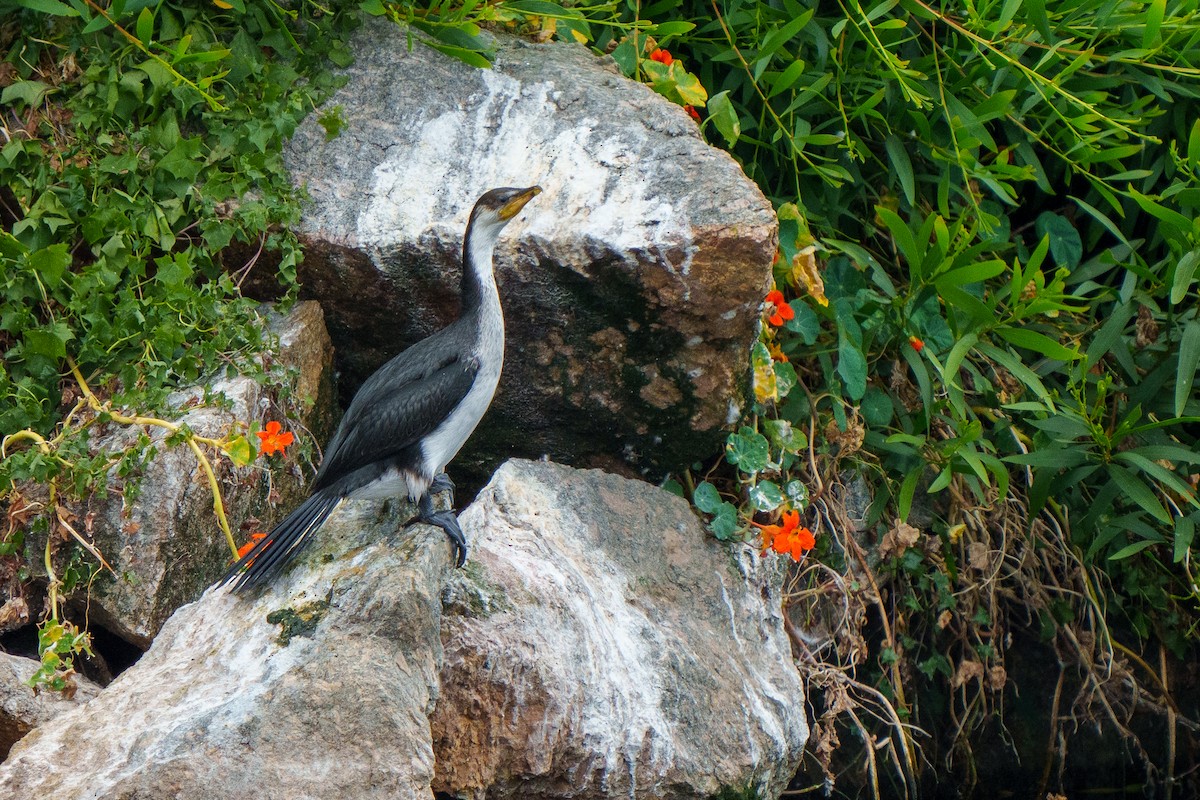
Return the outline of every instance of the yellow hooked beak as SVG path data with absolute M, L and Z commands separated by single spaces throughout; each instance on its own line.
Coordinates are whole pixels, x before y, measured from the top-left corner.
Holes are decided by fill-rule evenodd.
M 535 185 L 524 190 L 518 194 L 509 201 L 499 210 L 498 215 L 500 219 L 506 221 L 512 218 L 532 199 L 542 191 L 541 187 Z

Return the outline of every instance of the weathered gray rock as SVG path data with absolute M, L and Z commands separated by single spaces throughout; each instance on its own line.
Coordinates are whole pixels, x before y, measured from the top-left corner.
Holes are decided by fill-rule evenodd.
M 436 694 L 441 652 L 439 637 L 440 593 L 451 568 L 450 548 L 442 531 L 420 525 L 400 534 L 398 520 L 412 515 L 411 506 L 382 521 L 373 504 L 350 504 L 335 513 L 303 562 L 259 595 L 234 596 L 226 589 L 209 590 L 197 601 L 178 610 L 163 627 L 150 650 L 90 703 L 40 726 L 18 743 L 0 770 L 0 796 L 21 800 L 50 797 L 258 800 L 266 796 L 302 800 L 354 799 L 429 800 L 434 761 L 428 719 Z
M 0 766 L 0 797 L 140 798 L 430 798 L 432 790 L 486 798 L 710 797 L 724 788 L 756 788 L 764 798 L 776 796 L 793 770 L 805 740 L 803 695 L 780 623 L 778 574 L 750 548 L 730 549 L 709 540 L 685 503 L 647 485 L 594 471 L 582 472 L 551 464 L 510 462 L 461 518 L 475 555 L 465 573 L 451 570 L 451 549 L 442 531 L 423 526 L 397 531 L 413 510 L 404 504 L 384 519 L 372 504 L 351 504 L 336 512 L 298 563 L 257 597 L 212 590 L 172 615 L 145 656 L 91 701 L 34 729 Z
M 501 37 L 494 70 L 476 70 L 419 44 L 409 50 L 406 31 L 375 21 L 351 42 L 357 61 L 345 71 L 349 82 L 328 101 L 346 119 L 341 134 L 330 142 L 314 114 L 301 125 L 286 153 L 295 181 L 306 184 L 312 199 L 301 224 L 307 253 L 300 272 L 307 294 L 321 299 L 351 389 L 389 356 L 445 324 L 457 311 L 460 241 L 474 199 L 492 186 L 540 184 L 545 190 L 506 231 L 497 252 L 498 275 L 509 329 L 507 360 L 494 408 L 457 463 L 458 475 L 482 464 L 484 476 L 509 455 L 549 456 L 576 465 L 676 466 L 717 450 L 723 427 L 743 401 L 748 361 L 775 250 L 776 220 L 769 204 L 729 155 L 707 145 L 683 110 L 619 74 L 611 61 L 564 43 L 536 45 Z
M 101 687 L 81 676 L 73 676 L 74 690 L 70 697 L 54 692 L 43 692 L 35 694 L 26 683 L 41 665 L 35 660 L 0 652 L 0 761 L 5 758 L 13 745 L 35 727 L 48 721 L 56 716 L 89 700 L 98 694 Z
M 122 479 L 114 468 L 110 476 L 110 493 L 93 497 L 85 507 L 76 509 L 76 529 L 88 534 L 116 573 L 102 572 L 92 584 L 80 587 L 71 599 L 86 608 L 91 624 L 102 626 L 138 647 L 145 648 L 174 609 L 197 598 L 228 566 L 231 551 L 215 519 L 211 489 L 190 448 L 166 445 L 167 430 L 110 424 L 100 426 L 90 446 L 95 453 L 118 453 L 130 447 L 147 458 L 138 474 Z M 237 426 L 255 420 L 284 419 L 283 406 L 293 410 L 318 441 L 324 441 L 334 422 L 336 403 L 332 386 L 332 347 L 318 304 L 302 301 L 286 316 L 275 319 L 270 327 L 281 343 L 275 358 L 294 369 L 295 385 L 269 389 L 247 376 L 221 378 L 208 387 L 208 402 L 200 386 L 179 392 L 172 399 L 178 408 L 189 409 L 177 420 L 201 435 L 219 439 Z M 298 467 L 272 476 L 260 464 L 235 468 L 229 460 L 209 450 L 207 454 L 221 485 L 227 515 L 236 537 L 247 539 L 246 523 L 263 530 L 292 506 L 306 481 Z M 26 557 L 35 570 L 40 569 L 45 539 L 29 536 Z M 142 448 L 138 436 L 149 435 L 150 445 Z M 121 492 L 132 482 L 136 489 L 131 493 Z M 0 602 L 9 599 L 0 588 Z
M 777 797 L 796 770 L 808 734 L 802 684 L 793 663 L 780 612 L 780 571 L 749 546 L 726 547 L 708 536 L 685 501 L 646 484 L 595 471 L 580 473 L 555 464 L 509 461 L 462 516 L 463 529 L 472 532 L 473 562 L 452 579 L 442 637 L 445 650 L 441 695 L 432 721 L 438 768 L 434 789 L 480 800 L 559 798 L 709 798 L 727 789 L 755 788 L 761 797 Z
M 227 543 L 216 522 L 210 488 L 190 448 L 165 446 L 166 430 L 151 427 L 148 431 L 156 453 L 146 466 L 133 501 L 111 494 L 95 506 L 94 540 L 119 577 L 104 573 L 95 584 L 91 610 L 94 620 L 131 642 L 145 648 L 174 609 L 197 598 L 225 569 L 231 557 Z M 289 388 L 308 429 L 327 428 L 332 403 L 332 347 L 317 303 L 298 303 L 289 315 L 275 320 L 271 328 L 281 341 L 277 359 L 296 368 L 297 386 Z M 272 482 L 260 465 L 239 468 L 210 452 L 210 460 L 221 482 L 227 516 L 239 540 L 248 536 L 239 526 L 248 520 L 259 520 L 263 530 L 280 514 L 267 499 L 271 490 L 284 501 L 299 494 L 303 484 L 299 474 L 283 474 Z M 284 418 L 265 388 L 250 377 L 238 376 L 216 380 L 208 390 L 209 395 L 224 395 L 226 404 L 197 405 L 179 420 L 200 435 L 219 438 L 240 422 Z M 136 442 L 140 429 L 115 428 L 97 443 L 98 450 L 119 450 Z M 203 390 L 195 388 L 179 393 L 174 401 L 182 408 L 203 401 Z

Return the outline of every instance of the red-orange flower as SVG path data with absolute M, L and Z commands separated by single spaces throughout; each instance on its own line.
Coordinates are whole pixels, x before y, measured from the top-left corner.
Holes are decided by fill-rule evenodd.
M 651 52 L 649 58 L 666 66 L 668 66 L 675 60 L 672 56 L 666 49 L 657 48 Z
M 778 290 L 771 290 L 765 298 L 765 311 L 769 323 L 774 326 L 781 326 L 786 321 L 794 318 L 794 311 L 785 301 L 782 292 Z
M 765 525 L 751 522 L 762 531 L 764 551 L 770 549 L 780 554 L 789 555 L 795 560 L 800 560 L 806 552 L 815 546 L 815 535 L 806 527 L 800 526 L 800 515 L 798 511 L 793 510 L 782 513 L 782 525 Z
M 790 554 L 794 560 L 799 561 L 805 553 L 815 547 L 815 536 L 811 530 L 806 527 L 800 527 L 783 539 L 777 538 L 773 543 L 773 547 L 777 552 Z
M 253 549 L 261 539 L 265 538 L 266 534 L 262 532 L 253 532 L 251 535 L 250 540 L 237 549 L 237 555 L 239 559 L 243 557 Z
M 701 122 L 701 116 L 693 106 L 689 105 L 684 105 L 683 107 L 686 112 L 697 122 Z
M 909 337 L 909 343 L 912 348 L 919 353 L 924 348 L 925 344 L 921 339 L 914 335 Z
M 281 452 L 295 440 L 292 432 L 281 432 L 281 424 L 277 421 L 269 421 L 264 431 L 259 431 L 256 435 L 261 439 L 261 449 L 264 454 L 270 455 L 276 452 Z

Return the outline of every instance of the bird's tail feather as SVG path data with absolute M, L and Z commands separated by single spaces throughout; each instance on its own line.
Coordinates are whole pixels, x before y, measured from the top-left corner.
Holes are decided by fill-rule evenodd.
M 269 580 L 304 548 L 313 533 L 318 529 L 341 499 L 340 493 L 323 490 L 315 493 L 294 510 L 251 550 L 234 563 L 219 583 L 222 585 L 231 581 L 235 592 L 261 585 Z

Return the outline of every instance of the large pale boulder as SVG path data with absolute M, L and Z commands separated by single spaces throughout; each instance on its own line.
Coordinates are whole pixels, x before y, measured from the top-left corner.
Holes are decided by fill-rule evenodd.
M 441 692 L 433 722 L 438 770 L 434 788 L 459 797 L 523 800 L 547 798 L 708 798 L 727 790 L 755 789 L 761 797 L 777 797 L 795 772 L 808 735 L 802 685 L 792 659 L 780 612 L 780 572 L 750 547 L 720 545 L 707 534 L 685 501 L 646 484 L 596 471 L 581 473 L 556 464 L 512 461 L 505 464 L 462 517 L 464 528 L 474 533 L 472 566 L 453 576 L 442 635 L 445 651 Z
M 429 800 L 434 761 L 428 719 L 436 695 L 441 653 L 439 637 L 440 594 L 452 564 L 443 532 L 421 525 L 401 534 L 397 516 L 381 519 L 374 504 L 351 504 L 334 513 L 303 563 L 260 593 L 241 597 L 219 588 L 177 611 L 163 627 L 149 651 L 86 706 L 58 716 L 20 741 L 0 769 L 0 796 L 21 800 L 40 798 L 173 798 L 179 800 L 331 799 Z
M 300 273 L 307 294 L 322 301 L 350 391 L 385 359 L 448 322 L 458 309 L 459 248 L 474 199 L 491 187 L 539 184 L 545 189 L 505 231 L 496 258 L 509 332 L 505 370 L 493 408 L 457 463 L 458 474 L 485 477 L 507 456 L 546 456 L 572 464 L 651 469 L 687 464 L 719 449 L 722 430 L 744 402 L 748 360 L 775 249 L 776 223 L 770 204 L 729 155 L 706 144 L 685 111 L 620 74 L 611 60 L 572 43 L 531 44 L 499 35 L 494 69 L 475 69 L 410 40 L 408 32 L 385 22 L 366 25 L 351 43 L 356 62 L 345 70 L 347 82 L 326 104 L 345 121 L 338 136 L 330 140 L 316 113 L 301 125 L 286 151 L 287 166 L 312 197 L 299 229 L 307 249 Z
M 434 791 L 475 798 L 712 797 L 726 789 L 777 797 L 798 760 L 806 735 L 803 698 L 779 616 L 779 575 L 750 548 L 729 549 L 709 539 L 684 502 L 646 484 L 593 471 L 520 461 L 508 463 L 461 518 L 475 555 L 465 571 L 453 571 L 451 547 L 441 530 L 422 526 L 398 530 L 414 509 L 401 503 L 388 515 L 369 503 L 348 503 L 332 516 L 303 557 L 262 593 L 235 597 L 226 589 L 212 589 L 168 619 L 146 655 L 88 703 L 33 729 L 0 767 L 0 796 L 98 798 L 430 798 Z

